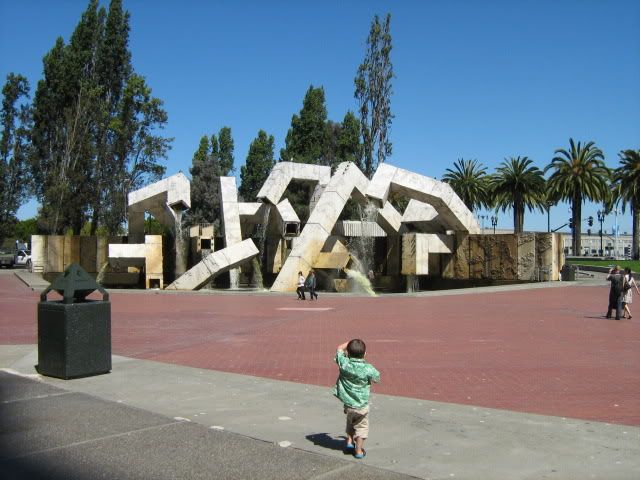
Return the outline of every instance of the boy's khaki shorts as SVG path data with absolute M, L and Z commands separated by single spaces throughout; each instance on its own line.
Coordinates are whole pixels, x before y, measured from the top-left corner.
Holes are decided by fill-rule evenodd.
M 368 417 L 369 411 L 369 405 L 360 409 L 353 408 L 345 406 L 344 413 L 347 415 L 346 420 L 346 433 L 354 438 L 359 437 L 363 439 L 368 438 L 369 428 L 369 421 Z

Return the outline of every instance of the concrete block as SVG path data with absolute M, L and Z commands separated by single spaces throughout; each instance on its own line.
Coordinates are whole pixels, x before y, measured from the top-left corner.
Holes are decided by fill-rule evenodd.
M 429 245 L 428 238 L 422 234 L 411 233 L 402 235 L 402 266 L 401 273 L 404 275 L 425 275 L 429 274 Z
M 386 164 L 381 164 L 369 184 L 367 191 L 368 196 L 384 204 L 392 190 L 410 199 L 414 199 L 432 205 L 436 210 L 447 230 L 466 231 L 473 233 L 480 233 L 480 228 L 473 215 L 450 187 L 443 182 Z
M 128 194 L 128 213 L 131 217 L 129 223 L 130 233 L 140 233 L 140 212 L 148 212 L 162 224 L 173 230 L 183 211 L 190 207 L 190 182 L 184 174 L 178 173 Z M 141 221 L 144 222 L 144 216 Z
M 428 250 L 429 253 L 446 254 L 452 254 L 454 250 L 454 242 L 455 238 L 453 235 L 437 234 L 419 234 L 420 238 L 427 242 Z
M 97 265 L 97 236 L 80 236 L 80 265 L 87 273 L 96 273 L 100 270 Z
M 237 198 L 237 194 L 236 181 L 235 177 L 220 177 L 221 208 L 222 212 L 225 243 L 227 247 L 242 241 L 239 208 Z
M 387 163 L 381 163 L 378 167 L 373 177 L 370 181 L 366 193 L 368 197 L 377 200 L 382 205 L 387 202 L 393 177 L 398 169 Z
M 31 239 L 32 271 L 37 272 L 44 273 L 47 260 L 47 237 L 43 235 L 32 235 Z
M 384 206 L 378 210 L 377 222 L 384 230 L 389 235 L 398 233 L 402 225 L 403 219 L 402 215 L 393 206 L 390 202 L 385 202 Z
M 325 187 L 324 192 L 334 192 L 341 196 L 345 202 L 351 197 L 354 192 L 361 200 L 365 198 L 369 182 L 367 178 L 353 162 L 344 162 L 338 165 L 327 186 Z
M 536 260 L 536 239 L 535 234 L 531 233 L 517 235 L 517 255 L 516 259 L 517 263 L 517 278 L 520 280 L 535 280 L 537 263 Z
M 283 223 L 301 223 L 299 218 L 288 199 L 284 199 L 276 205 L 277 211 Z
M 343 252 L 321 252 L 318 256 L 314 264 L 314 268 L 333 269 L 341 269 L 347 266 L 350 259 L 350 254 Z
M 262 187 L 258 193 L 257 198 L 263 200 L 267 200 L 273 204 L 279 203 L 291 180 L 296 179 L 301 180 L 316 181 L 322 185 L 328 184 L 331 176 L 331 171 L 330 167 L 317 165 L 289 162 L 279 162 L 274 166 Z
M 186 272 L 166 288 L 178 290 L 197 290 L 209 282 L 219 274 L 238 267 L 242 263 L 250 260 L 260 253 L 251 239 L 247 239 L 243 241 L 212 253 Z
M 70 265 L 73 263 L 80 263 L 80 245 L 79 236 L 73 235 L 64 235 L 64 246 L 63 267 L 63 271 Z
M 45 265 L 45 272 L 50 273 L 58 273 L 64 271 L 64 236 L 58 235 L 52 235 L 47 237 L 47 257 Z
M 238 205 L 239 214 L 242 221 L 253 223 L 260 223 L 263 217 L 261 213 L 261 210 L 264 204 L 260 202 L 239 202 Z

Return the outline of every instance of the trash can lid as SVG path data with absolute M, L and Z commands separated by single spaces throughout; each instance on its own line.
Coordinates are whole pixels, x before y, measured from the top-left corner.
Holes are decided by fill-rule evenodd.
M 108 292 L 99 284 L 78 264 L 72 263 L 67 269 L 52 282 L 46 290 L 41 293 L 41 301 L 45 301 L 47 293 L 54 290 L 64 297 L 64 303 L 71 303 L 83 301 L 86 297 L 94 291 L 99 290 L 103 295 L 103 300 L 108 300 Z

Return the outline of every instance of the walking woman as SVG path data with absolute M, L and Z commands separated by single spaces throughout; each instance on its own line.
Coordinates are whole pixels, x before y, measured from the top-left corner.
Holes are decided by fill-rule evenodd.
M 625 291 L 623 301 L 623 318 L 627 318 L 631 319 L 632 317 L 629 306 L 632 302 L 632 288 L 635 288 L 636 292 L 640 295 L 640 291 L 634 278 L 631 271 L 630 267 L 625 267 Z

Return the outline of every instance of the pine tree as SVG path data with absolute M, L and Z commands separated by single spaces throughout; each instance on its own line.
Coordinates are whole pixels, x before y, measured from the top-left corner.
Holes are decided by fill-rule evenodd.
M 228 127 L 224 127 L 220 129 L 218 136 L 219 140 L 219 160 L 221 175 L 224 176 L 229 176 L 235 171 L 234 162 L 234 142 L 232 136 L 231 129 Z
M 2 108 L 0 112 L 0 122 L 2 129 L 0 136 L 0 243 L 12 233 L 13 227 L 17 220 L 16 212 L 26 199 L 29 185 L 29 178 L 27 166 L 28 146 L 28 139 L 30 128 L 31 111 L 29 103 L 20 103 L 22 99 L 27 99 L 29 94 L 29 82 L 24 76 L 10 73 L 2 90 Z
M 213 223 L 220 215 L 219 184 L 220 171 L 218 155 L 218 143 L 215 135 L 212 135 L 211 142 L 206 135 L 201 138 L 199 146 L 194 154 L 190 171 L 192 177 L 191 186 L 191 206 L 188 217 L 188 222 L 192 225 L 203 223 Z
M 379 18 L 376 14 L 371 25 L 370 32 L 367 41 L 367 49 L 364 61 L 359 67 L 355 81 L 355 97 L 358 101 L 363 142 L 364 146 L 364 172 L 370 179 L 377 168 L 392 152 L 392 145 L 389 139 L 389 131 L 393 117 L 390 106 L 390 99 L 392 92 L 391 81 L 394 75 L 390 55 L 392 47 L 390 29 L 391 17 L 388 13 L 382 25 Z
M 292 115 L 291 127 L 288 131 L 285 141 L 285 148 L 280 151 L 280 161 L 289 161 L 321 165 L 331 165 L 332 157 L 331 153 L 330 130 L 327 123 L 327 114 L 324 89 L 322 87 L 316 88 L 311 85 L 305 95 L 300 113 Z M 283 197 L 289 200 L 302 222 L 306 222 L 309 215 L 309 204 L 313 190 L 313 186 L 310 182 L 292 181 Z
M 275 163 L 274 156 L 274 138 L 271 134 L 269 137 L 265 131 L 260 130 L 257 137 L 253 140 L 250 146 L 245 165 L 241 167 L 241 184 L 239 188 L 239 194 L 243 201 L 251 202 L 256 201 L 256 197 L 260 189 L 264 183 Z
M 340 162 L 354 162 L 360 169 L 364 171 L 364 166 L 362 160 L 362 144 L 360 141 L 360 124 L 353 112 L 348 111 L 343 119 L 337 140 L 337 156 Z
M 288 131 L 285 142 L 285 148 L 280 151 L 280 161 L 292 161 L 302 163 L 308 163 L 324 165 L 328 165 L 327 156 L 327 146 L 328 142 L 326 125 L 327 121 L 327 114 L 324 89 L 320 87 L 315 89 L 311 84 L 305 95 L 299 115 L 294 114 L 291 123 L 291 127 Z

